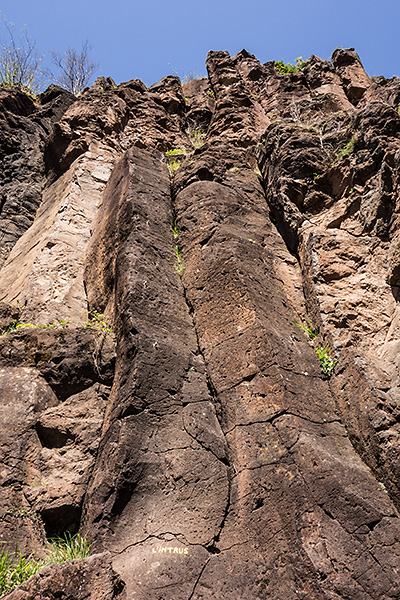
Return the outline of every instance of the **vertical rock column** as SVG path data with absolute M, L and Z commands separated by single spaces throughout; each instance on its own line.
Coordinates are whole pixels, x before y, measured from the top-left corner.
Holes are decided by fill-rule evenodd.
M 86 285 L 89 303 L 115 315 L 118 340 L 116 372 L 103 432 L 101 447 L 85 503 L 84 530 L 95 542 L 95 548 L 110 550 L 114 556 L 113 565 L 126 583 L 128 596 L 145 600 L 167 593 L 169 598 L 188 598 L 202 570 L 212 554 L 224 517 L 229 496 L 224 440 L 209 391 L 204 366 L 178 274 L 174 268 L 174 241 L 171 229 L 173 221 L 168 170 L 161 153 L 133 148 L 117 164 L 110 179 L 94 229 L 86 270 Z
M 87 302 L 83 282 L 83 272 L 91 226 L 101 199 L 101 194 L 110 175 L 115 156 L 104 144 L 92 144 L 91 149 L 82 156 L 75 160 L 66 172 L 44 191 L 42 202 L 32 226 L 18 241 L 1 271 L 0 278 L 0 299 L 8 303 L 20 302 L 25 308 L 23 319 L 37 324 L 48 324 L 56 320 L 70 319 L 74 323 L 84 322 L 87 318 Z
M 212 182 L 194 183 L 177 195 L 176 204 L 185 267 L 183 282 L 192 308 L 200 345 L 211 381 L 222 409 L 222 426 L 228 442 L 232 478 L 230 507 L 217 546 L 220 553 L 212 557 L 205 568 L 193 598 L 275 597 L 297 598 L 299 594 L 328 599 L 330 591 L 350 590 L 348 598 L 377 598 L 384 592 L 389 598 L 398 585 L 396 571 L 386 562 L 392 555 L 390 549 L 382 561 L 380 536 L 388 525 L 398 530 L 400 524 L 395 509 L 353 449 L 342 426 L 326 381 L 321 378 L 317 359 L 296 328 L 296 319 L 276 271 L 277 260 L 275 253 L 281 242 L 268 219 L 263 193 L 255 175 L 248 169 L 246 177 L 233 173 L 223 185 Z M 370 572 L 370 580 L 360 577 L 366 571 Z
M 44 173 L 43 153 L 45 142 L 43 130 L 38 138 L 32 136 L 36 129 L 21 117 L 19 137 L 31 139 L 22 144 L 23 163 L 33 155 L 37 158 L 33 168 L 34 181 L 27 176 L 19 187 L 24 203 L 29 184 L 35 196 L 36 215 L 30 210 L 17 235 L 18 239 L 0 272 L 0 295 L 20 322 L 11 319 L 0 338 L 1 396 L 3 405 L 12 408 L 2 411 L 0 422 L 0 481 L 3 491 L 0 512 L 1 537 L 15 547 L 16 542 L 22 551 L 42 553 L 45 534 L 51 537 L 68 531 L 74 533 L 79 528 L 82 500 L 95 457 L 110 382 L 113 376 L 113 336 L 84 326 L 88 318 L 86 293 L 83 282 L 84 261 L 92 223 L 117 152 L 113 147 L 92 135 L 86 135 L 85 149 L 77 155 L 72 152 L 52 180 L 40 180 Z M 33 114 L 45 131 L 63 113 L 64 128 L 76 142 L 83 132 L 73 133 L 69 125 L 77 114 L 81 116 L 80 127 L 89 126 L 103 115 L 119 117 L 104 102 L 100 110 L 84 113 L 80 102 L 74 103 L 65 114 L 66 105 L 72 101 L 68 94 L 60 106 L 49 98 L 43 109 Z M 16 209 L 9 189 L 9 207 Z M 103 360 L 108 364 L 108 374 L 104 378 Z M 59 140 L 53 130 L 52 140 Z M 82 423 L 82 414 L 88 417 Z
M 400 521 L 393 505 L 352 447 L 315 354 L 296 326 L 300 316 L 291 308 L 303 304 L 287 292 L 282 279 L 284 243 L 270 220 L 264 191 L 258 177 L 248 166 L 245 152 L 232 148 L 242 146 L 243 136 L 235 106 L 245 91 L 225 54 L 208 61 L 216 97 L 211 140 L 177 173 L 175 207 L 185 268 L 182 278 L 211 385 L 221 408 L 221 424 L 227 440 L 231 482 L 230 504 L 216 544 L 217 552 L 208 560 L 190 599 L 285 598 L 394 598 L 399 592 L 397 572 L 400 548 L 388 531 L 399 531 Z M 212 181 L 200 181 L 204 173 L 211 174 Z M 224 101 L 219 103 L 218 94 L 221 89 Z
M 400 422 L 399 413 L 399 378 L 398 371 L 399 321 L 397 265 L 399 261 L 397 192 L 400 119 L 396 110 L 381 101 L 372 103 L 345 116 L 340 111 L 315 121 L 315 131 L 308 131 L 301 124 L 284 121 L 274 124 L 267 130 L 259 157 L 268 203 L 287 244 L 297 255 L 301 266 L 309 319 L 324 337 L 324 345 L 330 342 L 332 357 L 338 360 L 331 383 L 331 388 L 338 402 L 343 422 L 356 450 L 386 488 L 398 508 L 400 504 L 399 471 L 398 462 Z

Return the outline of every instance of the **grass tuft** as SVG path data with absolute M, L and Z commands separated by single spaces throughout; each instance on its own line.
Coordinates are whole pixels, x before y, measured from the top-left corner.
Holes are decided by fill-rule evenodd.
M 171 229 L 174 238 L 176 241 L 179 237 L 179 231 L 178 226 L 176 220 L 175 220 L 173 225 Z
M 320 361 L 321 369 L 324 375 L 331 377 L 334 368 L 338 361 L 330 357 L 330 346 L 328 343 L 325 347 L 321 345 L 316 348 L 316 351 Z
M 50 542 L 51 548 L 51 552 L 50 554 L 52 563 L 61 563 L 76 559 L 88 557 L 90 553 L 91 544 L 87 542 L 85 538 L 82 538 L 79 534 L 73 535 L 67 533 L 64 537 L 52 539 Z
M 177 170 L 179 169 L 180 165 L 180 160 L 168 160 L 167 164 L 169 172 L 171 179 L 173 178 Z
M 190 139 L 192 144 L 195 149 L 197 149 L 204 145 L 206 138 L 206 132 L 201 129 L 200 127 L 189 127 L 186 131 L 187 134 Z
M 0 595 L 2 596 L 10 592 L 16 587 L 28 579 L 42 568 L 47 564 L 42 560 L 37 560 L 31 554 L 27 557 L 23 557 L 21 553 L 16 550 L 14 556 L 3 549 L 0 554 Z
M 43 559 L 38 559 L 32 554 L 25 557 L 16 549 L 14 553 L 9 552 L 3 548 L 0 553 L 0 596 L 10 593 L 14 589 L 39 571 L 45 566 L 57 563 L 61 563 L 76 559 L 81 559 L 89 556 L 91 544 L 78 534 L 74 535 L 66 534 L 63 538 L 59 538 L 51 540 L 47 549 L 47 557 Z
M 178 245 L 175 245 L 174 248 L 176 259 L 176 263 L 174 266 L 175 270 L 177 271 L 180 276 L 182 276 L 184 269 L 184 264 L 181 250 L 179 249 Z
M 310 340 L 312 340 L 316 338 L 319 334 L 319 332 L 318 328 L 314 329 L 313 328 L 311 322 L 307 318 L 307 325 L 303 325 L 296 322 L 296 326 L 303 330 L 308 336 Z

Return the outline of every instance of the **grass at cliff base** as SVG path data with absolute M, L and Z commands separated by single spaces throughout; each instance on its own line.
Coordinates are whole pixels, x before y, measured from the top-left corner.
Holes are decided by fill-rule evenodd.
M 42 559 L 38 559 L 32 554 L 26 557 L 22 555 L 17 549 L 13 554 L 4 549 L 0 553 L 0 597 L 11 592 L 16 587 L 21 584 L 46 566 L 57 563 L 61 563 L 76 559 L 84 558 L 90 555 L 90 544 L 78 534 L 73 536 L 68 534 L 64 537 L 51 540 L 48 547 L 46 548 L 47 554 L 46 558 Z

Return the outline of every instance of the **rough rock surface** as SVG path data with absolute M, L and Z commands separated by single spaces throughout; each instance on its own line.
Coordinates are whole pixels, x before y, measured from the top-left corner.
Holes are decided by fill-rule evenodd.
M 77 530 L 93 543 L 94 557 L 45 569 L 7 597 L 11 599 L 262 600 L 386 600 L 400 598 L 400 378 L 399 374 L 400 204 L 400 78 L 368 77 L 354 49 L 337 49 L 329 62 L 314 56 L 296 73 L 280 74 L 244 50 L 231 58 L 227 52 L 210 52 L 207 59 L 208 77 L 183 84 L 170 75 L 148 89 L 139 79 L 118 85 L 103 77 L 76 99 L 57 88 L 48 90 L 37 105 L 17 90 L 0 90 L 2 162 L 0 308 L 0 536 L 8 545 L 41 555 L 46 538 Z
M 44 151 L 46 142 L 52 126 L 75 100 L 73 95 L 55 86 L 51 86 L 45 93 L 39 96 L 39 102 L 36 106 L 29 97 L 17 89 L 0 89 L 0 266 L 4 262 L 15 243 L 32 223 L 37 209 L 41 202 L 42 183 L 45 170 Z

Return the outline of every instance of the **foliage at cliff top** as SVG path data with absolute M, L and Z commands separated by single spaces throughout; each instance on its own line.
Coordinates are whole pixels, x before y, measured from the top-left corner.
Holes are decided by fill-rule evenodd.
M 277 72 L 285 74 L 298 72 L 306 66 L 307 61 L 303 60 L 302 57 L 296 58 L 295 64 L 291 63 L 285 63 L 281 60 L 275 62 L 275 69 Z

